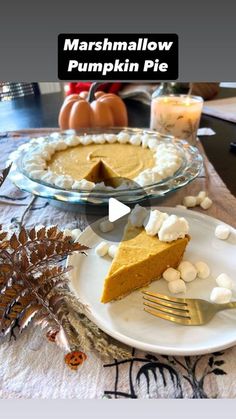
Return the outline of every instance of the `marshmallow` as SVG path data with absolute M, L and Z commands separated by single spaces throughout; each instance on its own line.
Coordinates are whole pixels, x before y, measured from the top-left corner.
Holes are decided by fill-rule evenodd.
M 183 200 L 183 205 L 187 207 L 188 208 L 195 207 L 196 205 L 196 201 L 197 201 L 195 196 L 185 196 Z
M 114 134 L 105 134 L 105 138 L 108 143 L 115 143 L 117 140 L 117 136 Z
M 68 145 L 72 147 L 77 146 L 80 142 L 80 137 L 76 136 L 71 136 L 67 138 L 66 137 L 65 141 Z
M 176 205 L 176 208 L 182 209 L 186 209 L 188 208 L 184 205 Z
M 130 139 L 129 134 L 125 132 L 120 132 L 117 136 L 117 138 L 118 142 L 124 144 L 124 143 L 128 143 Z
M 43 175 L 44 176 L 46 172 L 42 170 L 35 170 L 30 172 L 29 171 L 29 176 L 33 179 L 43 179 Z
M 207 196 L 205 191 L 200 191 L 196 197 L 196 204 L 199 205 L 200 205 L 202 201 L 203 201 L 206 196 Z
M 117 252 L 118 248 L 116 245 L 111 245 L 110 247 L 109 245 L 108 251 L 108 255 L 113 259 L 115 256 Z
M 177 270 L 171 267 L 165 270 L 163 274 L 163 278 L 168 282 L 175 281 L 180 279 L 180 272 Z
M 227 240 L 230 234 L 230 228 L 223 224 L 221 224 L 217 226 L 215 230 L 215 236 L 219 239 L 223 240 Z
M 163 224 L 163 223 L 168 217 L 168 215 L 157 210 L 152 210 L 154 211 L 150 211 L 150 214 L 145 221 L 144 224 L 146 232 L 148 235 L 153 236 L 157 234 Z
M 94 188 L 95 187 L 95 183 L 89 181 L 85 179 L 81 179 L 80 181 L 74 181 L 72 185 L 72 189 L 81 189 L 90 190 Z
M 188 261 L 182 261 L 178 267 L 178 269 L 180 272 L 180 276 L 185 282 L 189 282 L 193 281 L 196 277 L 197 275 L 197 271 L 193 264 Z
M 201 208 L 204 208 L 202 209 L 206 210 L 210 208 L 212 204 L 212 200 L 208 197 L 207 198 L 206 196 L 200 204 Z
M 204 262 L 203 261 L 199 261 L 195 263 L 195 266 L 197 270 L 197 274 L 199 278 L 204 279 L 208 278 L 210 274 L 210 270 L 208 265 Z
M 108 220 L 106 220 L 102 221 L 99 225 L 99 227 L 101 231 L 102 232 L 104 233 L 112 231 L 114 227 L 114 224 Z
M 91 144 L 93 141 L 92 137 L 89 135 L 85 135 L 80 137 L 80 142 L 81 144 L 86 146 L 87 145 Z
M 130 143 L 133 145 L 138 146 L 141 144 L 142 139 L 140 135 L 132 135 L 130 139 Z
M 154 149 L 158 147 L 158 141 L 154 138 L 150 138 L 148 142 L 148 148 L 150 149 Z
M 231 290 L 233 287 L 233 282 L 231 278 L 226 274 L 225 273 L 221 273 L 216 279 L 216 282 L 219 287 L 221 287 L 226 288 Z
M 59 141 L 55 143 L 55 150 L 59 151 L 64 150 L 68 148 L 68 144 L 64 141 L 63 140 L 59 140 Z
M 101 257 L 105 256 L 107 254 L 109 246 L 109 243 L 108 243 L 104 241 L 103 241 L 97 245 L 95 249 L 96 256 L 97 255 Z
M 180 217 L 180 218 L 175 215 L 171 215 L 165 219 L 158 233 L 159 239 L 160 241 L 169 242 L 176 240 L 179 238 L 184 238 L 186 234 L 187 234 L 189 230 L 189 226 L 187 221 L 184 217 Z
M 73 178 L 71 176 L 65 175 L 61 175 L 56 177 L 55 176 L 54 184 L 59 187 L 67 189 L 70 189 L 72 186 L 73 182 Z
M 176 280 L 170 281 L 168 284 L 168 288 L 171 293 L 175 294 L 182 293 L 186 293 L 186 285 L 184 281 L 180 279 L 178 279 Z
M 142 137 L 142 146 L 143 148 L 147 148 L 148 146 L 148 142 L 150 138 L 148 134 L 144 134 Z
M 41 164 L 32 163 L 28 164 L 26 164 L 24 168 L 25 168 L 25 170 L 29 172 L 34 171 L 40 171 L 45 168 L 46 168 L 46 163 L 44 162 L 45 163 L 41 165 Z
M 131 212 L 129 218 L 130 223 L 134 226 L 137 227 L 141 227 L 148 213 L 148 210 L 145 208 L 137 204 Z
M 230 302 L 232 295 L 232 291 L 228 289 L 221 287 L 214 287 L 212 291 L 210 296 L 210 300 L 215 303 L 220 304 L 224 304 Z
M 97 144 L 104 144 L 106 141 L 105 137 L 103 136 L 105 135 L 100 134 L 98 135 L 94 135 L 92 138 L 94 143 Z
M 41 176 L 41 178 L 44 182 L 53 184 L 55 183 L 56 175 L 52 173 L 52 172 L 48 170 L 49 171 L 44 171 L 44 172 Z
M 72 237 L 73 241 L 78 241 L 80 234 L 81 234 L 81 230 L 77 228 L 78 229 L 73 229 L 72 232 Z

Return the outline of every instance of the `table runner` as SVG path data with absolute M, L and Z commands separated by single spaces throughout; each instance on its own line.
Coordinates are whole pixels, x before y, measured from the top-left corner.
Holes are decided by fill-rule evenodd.
M 133 358 L 120 361 L 112 360 L 105 364 L 96 353 L 88 353 L 88 359 L 77 372 L 72 371 L 64 364 L 63 353 L 58 347 L 44 338 L 40 330 L 30 328 L 22 334 L 16 342 L 5 343 L 0 346 L 0 398 L 76 398 L 81 399 L 90 398 L 236 398 L 236 387 L 234 383 L 236 376 L 236 347 L 208 355 L 185 357 L 176 357 L 160 355 L 152 355 L 133 349 Z M 236 227 L 236 199 L 232 196 L 205 156 L 204 161 L 205 170 L 200 177 L 184 188 L 161 199 L 158 205 L 173 206 L 181 203 L 183 197 L 187 194 L 195 194 L 203 189 L 209 191 L 209 196 L 213 198 L 213 206 L 204 213 L 211 215 Z M 71 212 L 65 212 L 50 205 L 46 199 L 37 198 L 27 216 L 25 222 L 27 227 L 32 227 L 37 224 L 53 225 L 57 223 L 59 227 L 72 229 L 77 228 L 83 229 L 87 226 L 84 216 Z M 14 223 L 15 218 L 19 218 L 31 198 L 30 194 L 19 190 L 7 179 L 0 190 L 0 222 L 11 227 Z M 7 159 L 7 155 L 23 142 L 27 140 L 26 133 L 16 133 L 17 139 L 7 136 L 0 141 L 0 167 L 3 168 Z M 45 130 L 40 130 L 38 134 L 45 133 Z

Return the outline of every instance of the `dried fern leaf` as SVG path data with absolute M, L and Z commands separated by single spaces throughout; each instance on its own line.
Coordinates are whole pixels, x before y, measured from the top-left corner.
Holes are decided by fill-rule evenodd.
M 28 236 L 26 231 L 24 227 L 22 227 L 19 234 L 18 239 L 22 246 L 23 244 L 23 246 L 27 243 L 28 239 Z
M 88 248 L 84 245 L 73 241 L 55 226 L 48 229 L 43 227 L 38 230 L 33 228 L 28 231 L 22 226 L 19 232 L 14 234 L 7 240 L 7 233 L 0 229 L 0 327 L 2 336 L 9 334 L 16 337 L 15 333 L 16 327 L 20 332 L 33 322 L 48 332 L 48 337 L 55 337 L 55 342 L 62 348 L 67 351 L 89 350 L 93 349 L 98 351 L 103 356 L 112 356 L 116 358 L 121 358 L 129 356 L 129 352 L 112 343 L 109 337 L 104 333 L 92 322 L 87 318 L 88 308 L 78 300 L 69 290 L 67 285 L 68 279 L 65 274 L 71 267 L 65 268 L 61 265 L 65 258 L 73 252 L 85 252 Z
M 38 304 L 33 304 L 26 308 L 25 310 L 19 321 L 20 331 L 22 331 L 25 327 L 29 325 L 29 323 L 33 320 L 34 316 L 40 312 L 42 308 L 42 306 Z
M 2 186 L 2 185 L 6 179 L 8 175 L 12 165 L 12 162 L 11 164 L 0 172 L 0 186 Z
M 10 245 L 13 250 L 17 250 L 20 245 L 20 243 L 18 239 L 17 238 L 16 233 L 14 233 L 11 237 L 9 241 Z

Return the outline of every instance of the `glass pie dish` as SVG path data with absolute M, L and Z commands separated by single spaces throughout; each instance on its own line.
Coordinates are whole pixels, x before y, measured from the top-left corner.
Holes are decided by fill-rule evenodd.
M 142 186 L 134 182 L 130 187 L 129 183 L 121 188 L 110 188 L 107 190 L 97 185 L 92 189 L 67 189 L 62 187 L 58 187 L 42 180 L 33 179 L 25 169 L 24 164 L 25 161 L 37 146 L 35 143 L 22 149 L 14 161 L 10 176 L 13 183 L 21 189 L 40 197 L 68 204 L 79 205 L 87 204 L 96 205 L 107 205 L 109 198 L 113 197 L 123 202 L 134 204 L 144 200 L 162 197 L 166 194 L 182 187 L 186 185 L 197 177 L 202 169 L 203 163 L 202 157 L 198 149 L 187 142 L 187 141 L 170 136 L 160 134 L 157 132 L 146 129 L 117 127 L 106 129 L 82 129 L 73 134 L 80 136 L 86 135 L 107 134 L 117 134 L 123 132 L 131 136 L 136 135 L 142 136 L 146 134 L 152 138 L 158 141 L 158 144 L 170 144 L 175 147 L 182 159 L 181 165 L 174 174 L 161 180 L 161 181 Z M 74 133 L 70 131 L 46 135 L 46 141 L 50 142 L 56 135 L 60 135 L 65 139 Z

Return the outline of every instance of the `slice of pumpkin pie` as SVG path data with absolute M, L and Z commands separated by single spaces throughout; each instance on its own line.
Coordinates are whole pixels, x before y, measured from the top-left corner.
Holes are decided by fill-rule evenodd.
M 190 239 L 188 232 L 188 225 L 185 219 L 177 217 L 173 215 L 162 218 L 162 222 L 160 224 L 160 212 L 156 210 L 156 228 L 155 225 L 155 217 L 150 216 L 149 220 L 151 221 L 152 226 L 147 222 L 145 227 L 134 225 L 129 221 L 125 228 L 122 241 L 119 245 L 118 250 L 105 279 L 101 302 L 105 303 L 122 298 L 133 291 L 147 285 L 154 280 L 159 279 L 165 270 L 169 267 L 176 268 L 182 259 L 186 247 Z M 152 233 L 156 233 L 155 229 L 159 229 L 159 235 Z M 159 225 L 157 219 L 159 215 Z

